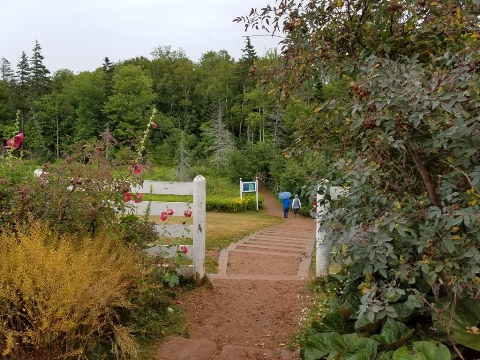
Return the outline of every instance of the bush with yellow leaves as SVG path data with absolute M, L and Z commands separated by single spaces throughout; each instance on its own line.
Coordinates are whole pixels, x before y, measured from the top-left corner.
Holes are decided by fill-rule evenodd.
M 97 239 L 73 239 L 74 235 L 54 233 L 42 224 L 33 222 L 28 229 L 14 228 L 0 233 L 0 242 L 2 249 L 0 256 L 0 357 L 7 359 L 83 359 L 88 351 L 97 347 L 101 343 L 110 342 L 112 351 L 120 358 L 127 356 L 135 357 L 138 346 L 128 327 L 121 324 L 119 313 L 127 311 L 133 306 L 129 299 L 129 295 L 140 281 L 143 273 L 137 253 L 122 243 L 105 238 Z

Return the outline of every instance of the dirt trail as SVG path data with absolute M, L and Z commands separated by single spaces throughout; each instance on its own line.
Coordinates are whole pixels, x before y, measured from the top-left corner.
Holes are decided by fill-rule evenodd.
M 224 359 L 235 360 L 258 359 L 289 360 L 299 359 L 298 351 L 287 350 L 287 346 L 298 329 L 299 320 L 306 297 L 305 285 L 315 233 L 315 222 L 311 219 L 295 219 L 292 213 L 284 223 L 263 230 L 223 250 L 219 262 L 219 274 L 209 276 L 212 282 L 213 289 L 202 288 L 182 295 L 181 301 L 189 317 L 191 339 L 170 336 L 161 344 L 155 360 L 211 360 Z M 261 183 L 258 190 L 264 195 L 264 211 L 270 215 L 283 217 L 283 211 L 279 202 Z

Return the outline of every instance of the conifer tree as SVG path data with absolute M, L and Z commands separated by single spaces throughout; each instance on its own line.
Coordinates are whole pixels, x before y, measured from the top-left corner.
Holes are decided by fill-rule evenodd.
M 29 86 L 30 73 L 29 60 L 24 50 L 21 55 L 21 59 L 17 65 L 16 78 L 17 91 L 18 91 L 16 107 L 20 112 L 20 129 L 23 133 L 24 129 L 24 118 L 26 110 L 26 103 L 27 93 Z
M 44 58 L 41 53 L 41 47 L 38 41 L 36 39 L 36 44 L 32 51 L 33 51 L 33 55 L 30 59 L 30 73 L 31 93 L 34 99 L 39 97 L 48 93 L 50 82 L 49 76 L 50 72 L 43 63 Z
M 2 57 L 0 67 L 0 72 L 1 80 L 3 80 L 8 83 L 10 83 L 14 81 L 14 71 L 12 70 L 10 62 L 6 59 Z
M 103 66 L 104 74 L 105 90 L 105 94 L 107 98 L 113 95 L 113 82 L 114 64 L 110 61 L 108 57 L 105 57 L 104 60 Z
M 19 88 L 21 94 L 25 94 L 28 87 L 28 83 L 30 78 L 30 71 L 29 60 L 25 52 L 23 51 L 21 55 L 21 59 L 17 65 L 16 80 L 16 82 Z
M 246 39 L 246 44 L 244 49 L 242 49 L 243 54 L 241 60 L 244 61 L 250 66 L 254 65 L 254 63 L 258 58 L 254 47 L 252 44 L 249 36 L 247 36 Z

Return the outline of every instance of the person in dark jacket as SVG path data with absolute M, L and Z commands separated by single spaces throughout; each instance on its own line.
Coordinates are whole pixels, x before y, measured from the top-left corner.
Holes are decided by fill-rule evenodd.
M 288 218 L 288 215 L 290 207 L 292 203 L 293 202 L 289 199 L 291 198 L 287 198 L 282 200 L 283 205 L 284 217 L 284 218 Z

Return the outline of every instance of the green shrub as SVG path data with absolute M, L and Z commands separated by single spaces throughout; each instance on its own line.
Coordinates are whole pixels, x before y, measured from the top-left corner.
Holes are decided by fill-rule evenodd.
M 214 196 L 208 196 L 206 205 L 207 211 L 230 212 L 240 212 L 250 210 L 257 210 L 256 205 L 256 201 L 255 197 L 248 196 L 241 199 L 238 197 L 234 198 L 230 198 Z M 263 209 L 263 195 L 259 195 L 258 203 L 259 209 Z

